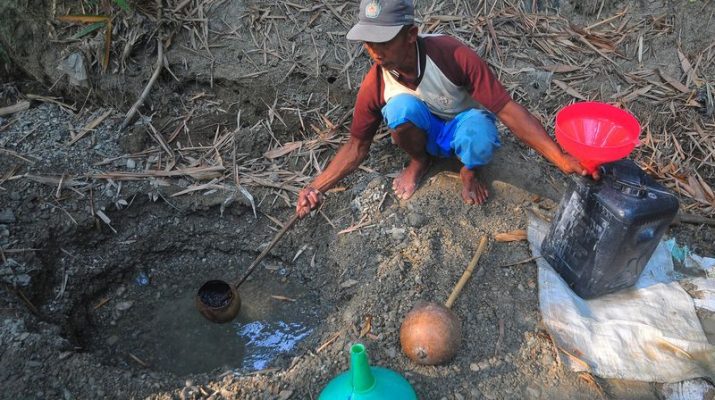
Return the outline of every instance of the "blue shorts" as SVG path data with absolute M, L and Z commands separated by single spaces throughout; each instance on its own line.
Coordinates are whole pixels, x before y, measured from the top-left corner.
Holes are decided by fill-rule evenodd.
M 493 114 L 485 110 L 473 109 L 465 110 L 449 121 L 443 120 L 430 112 L 426 104 L 417 97 L 407 94 L 400 94 L 391 98 L 382 109 L 382 114 L 388 127 L 393 130 L 404 123 L 409 122 L 426 132 L 427 136 L 426 152 L 431 155 L 444 158 L 456 156 L 468 169 L 486 165 L 492 158 L 494 151 L 501 146 Z

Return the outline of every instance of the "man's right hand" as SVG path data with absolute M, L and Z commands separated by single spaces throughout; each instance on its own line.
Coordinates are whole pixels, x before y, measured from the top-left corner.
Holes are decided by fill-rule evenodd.
M 322 202 L 322 193 L 316 189 L 310 186 L 307 186 L 299 192 L 297 201 L 296 210 L 296 214 L 301 218 L 306 216 Z

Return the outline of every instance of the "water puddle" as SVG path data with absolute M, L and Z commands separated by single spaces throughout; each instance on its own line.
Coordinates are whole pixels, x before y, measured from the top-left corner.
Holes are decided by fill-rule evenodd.
M 313 329 L 297 322 L 275 321 L 271 322 L 255 321 L 244 325 L 236 324 L 238 328 L 238 334 L 245 342 L 245 356 L 243 360 L 243 370 L 261 370 L 267 368 L 270 362 L 275 358 L 277 354 L 289 352 L 294 349 L 298 342 L 309 335 Z
M 315 302 L 297 287 L 286 283 L 273 283 L 257 285 L 249 281 L 240 287 L 242 303 L 241 311 L 234 321 L 224 324 L 216 324 L 205 320 L 194 307 L 194 292 L 187 290 L 177 295 L 137 304 L 103 333 L 105 344 L 110 346 L 115 355 L 128 361 L 141 362 L 153 369 L 168 371 L 180 376 L 196 373 L 233 369 L 244 373 L 268 368 L 279 355 L 292 353 L 300 341 L 306 338 L 317 324 L 318 316 L 314 309 Z

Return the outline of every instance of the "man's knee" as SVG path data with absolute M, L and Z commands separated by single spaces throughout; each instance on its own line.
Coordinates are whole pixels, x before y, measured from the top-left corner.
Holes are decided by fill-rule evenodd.
M 431 115 L 428 108 L 424 102 L 415 96 L 403 93 L 392 97 L 382 109 L 383 116 L 389 129 L 396 130 L 405 124 L 409 122 L 415 127 L 419 128 L 426 132 L 430 127 L 431 119 Z
M 484 111 L 478 110 L 470 110 L 462 119 L 459 124 L 452 143 L 452 146 L 456 156 L 460 159 L 465 166 L 472 168 L 485 165 L 489 163 L 493 157 L 494 152 L 501 146 L 498 135 L 498 131 L 495 124 L 494 119 L 491 115 Z
M 417 134 L 425 137 L 425 132 L 417 127 L 411 122 L 408 121 L 390 130 L 390 134 L 393 142 L 394 143 L 402 148 L 402 145 L 411 140 L 412 137 Z

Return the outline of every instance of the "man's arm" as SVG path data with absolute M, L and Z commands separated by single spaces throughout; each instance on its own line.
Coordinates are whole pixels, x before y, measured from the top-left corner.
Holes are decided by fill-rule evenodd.
M 296 213 L 302 218 L 318 205 L 322 201 L 321 197 L 321 193 L 330 188 L 343 178 L 359 167 L 363 160 L 367 157 L 372 140 L 372 138 L 366 139 L 359 139 L 351 136 L 346 144 L 340 147 L 336 154 L 325 170 L 310 184 L 299 193 L 296 209 Z
M 563 172 L 567 174 L 572 173 L 577 173 L 581 175 L 587 175 L 587 170 L 573 157 L 562 152 L 560 148 L 548 135 L 539 121 L 526 109 L 512 100 L 511 100 L 497 113 L 497 117 L 523 142 L 537 151 L 556 166 Z

